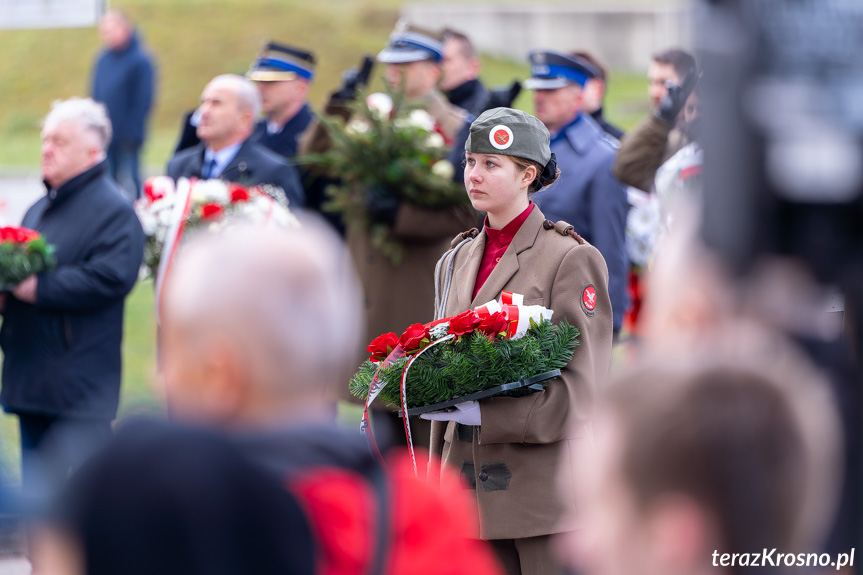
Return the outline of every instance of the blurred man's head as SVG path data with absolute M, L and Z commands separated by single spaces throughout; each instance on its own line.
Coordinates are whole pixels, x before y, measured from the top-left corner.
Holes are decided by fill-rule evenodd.
M 603 107 L 604 100 L 607 84 L 607 68 L 597 55 L 591 52 L 583 50 L 574 52 L 570 56 L 586 61 L 595 69 L 596 74 L 587 80 L 584 87 L 584 108 L 586 112 L 592 114 Z
M 168 404 L 172 415 L 179 419 L 226 427 L 255 427 L 282 425 L 329 415 L 337 385 L 347 385 L 362 333 L 362 308 L 352 268 L 340 241 L 324 225 L 311 219 L 295 230 L 262 229 L 240 226 L 216 234 L 206 233 L 190 239 L 174 266 L 164 300 L 162 353 Z
M 124 49 L 128 45 L 134 30 L 131 21 L 123 12 L 116 10 L 108 10 L 102 17 L 99 24 L 99 31 L 100 39 L 104 48 L 111 51 L 119 51 Z
M 67 100 L 54 102 L 51 110 L 44 120 L 42 132 L 41 163 L 43 177 L 54 190 L 76 176 L 95 166 L 105 158 L 105 153 L 112 136 L 112 127 L 104 106 L 88 98 L 72 98 Z
M 306 51 L 273 42 L 267 42 L 245 76 L 255 82 L 261 94 L 262 111 L 267 120 L 283 125 L 288 121 L 305 105 L 309 88 L 314 75 L 316 61 L 314 55 Z
M 693 575 L 716 570 L 724 553 L 760 553 L 764 548 L 796 553 L 815 550 L 833 503 L 839 437 L 835 409 L 826 387 L 796 353 L 781 349 L 776 337 L 766 338 L 740 329 L 734 332 L 736 352 L 723 351 L 720 339 L 710 352 L 684 363 L 664 356 L 662 362 L 640 364 L 609 387 L 598 417 L 596 451 L 585 470 L 581 510 L 585 533 L 571 539 L 580 567 L 586 575 Z M 739 564 L 727 572 L 740 573 Z
M 535 114 L 546 126 L 551 133 L 555 134 L 573 122 L 584 109 L 584 86 L 589 79 L 596 75 L 596 71 L 586 61 L 558 53 L 536 51 L 529 54 L 531 65 L 531 78 L 525 81 L 525 87 L 534 91 Z
M 437 87 L 441 77 L 441 63 L 443 59 L 443 34 L 411 25 L 401 20 L 396 26 L 387 45 L 377 56 L 377 60 L 386 65 L 385 78 L 392 88 L 397 89 L 403 86 L 406 96 L 410 99 L 417 99 L 425 96 Z
M 405 96 L 410 99 L 416 99 L 421 98 L 435 89 L 441 76 L 441 67 L 431 59 L 415 62 L 387 64 L 385 70 L 385 79 L 393 89 L 404 89 Z
M 218 76 L 208 83 L 202 94 L 199 110 L 200 118 L 197 128 L 197 135 L 209 147 L 216 151 L 233 144 L 240 143 L 247 139 L 251 134 L 261 106 L 261 97 L 254 83 L 242 76 L 230 74 Z
M 447 29 L 445 33 L 442 67 L 442 76 L 440 82 L 440 88 L 445 91 L 453 90 L 467 82 L 479 78 L 480 62 L 473 44 L 467 36 L 459 32 Z
M 670 49 L 654 55 L 648 68 L 649 94 L 652 110 L 657 110 L 661 101 L 667 94 L 666 83 L 680 85 L 688 72 L 695 68 L 695 58 L 687 52 L 680 49 Z

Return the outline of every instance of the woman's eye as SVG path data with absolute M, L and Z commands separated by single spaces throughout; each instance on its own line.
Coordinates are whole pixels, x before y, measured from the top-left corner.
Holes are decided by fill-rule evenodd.
M 487 161 L 486 164 L 486 165 L 488 168 L 492 168 L 496 166 L 496 164 L 495 163 L 491 161 Z
M 466 160 L 467 164 L 468 165 L 472 166 L 476 163 L 474 159 L 470 158 Z

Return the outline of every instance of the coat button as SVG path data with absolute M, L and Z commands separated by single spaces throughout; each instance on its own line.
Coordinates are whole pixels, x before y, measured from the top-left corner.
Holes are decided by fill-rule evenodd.
M 479 473 L 478 477 L 480 480 L 481 481 L 486 481 L 488 478 L 489 477 L 487 472 L 483 471 Z
M 495 261 L 498 262 L 500 262 L 501 258 L 499 257 L 497 257 Z

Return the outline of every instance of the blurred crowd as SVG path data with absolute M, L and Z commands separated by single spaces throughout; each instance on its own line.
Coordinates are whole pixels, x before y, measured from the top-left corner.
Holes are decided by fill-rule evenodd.
M 482 84 L 480 58 L 468 34 L 399 22 L 381 52 L 347 71 L 318 112 L 307 98 L 318 64 L 312 48 L 267 40 L 244 75 L 221 74 L 202 87 L 200 104 L 178 121 L 179 139 L 166 175 L 280 188 L 302 224 L 298 229 L 239 227 L 189 237 L 172 266 L 160 312 L 158 368 L 169 421 L 114 422 L 120 395 L 122 338 L 124 302 L 138 278 L 145 237 L 132 205 L 142 196 L 139 158 L 156 87 L 153 59 L 128 15 L 110 9 L 99 23 L 103 47 L 94 65 L 91 96 L 54 103 L 43 125 L 42 168 L 47 194 L 28 211 L 22 225 L 39 230 L 56 247 L 57 269 L 31 276 L 3 297 L 1 405 L 21 422 L 21 493 L 0 493 L 0 512 L 25 518 L 30 561 L 38 574 L 421 573 L 644 575 L 698 575 L 709 570 L 743 574 L 756 567 L 852 570 L 854 556 L 835 518 L 843 497 L 844 430 L 836 399 L 838 370 L 820 370 L 771 308 L 786 293 L 785 310 L 822 297 L 811 276 L 782 260 L 762 278 L 743 286 L 698 236 L 702 193 L 701 72 L 693 54 L 675 47 L 653 55 L 645 81 L 651 112 L 628 134 L 615 125 L 603 103 L 614 82 L 601 55 L 588 50 L 529 52 L 530 77 L 497 88 Z M 360 431 L 340 423 L 339 411 L 353 413 L 347 384 L 369 342 L 379 335 L 436 320 L 443 255 L 449 254 L 458 314 L 516 285 L 532 303 L 557 302 L 562 316 L 582 321 L 582 344 L 554 391 L 479 403 L 475 419 L 456 410 L 434 422 L 412 417 L 413 443 L 431 453 L 417 475 L 409 463 L 399 413 L 377 408 L 372 419 L 385 461 L 375 458 Z M 363 196 L 365 220 L 386 225 L 405 248 L 401 263 L 383 256 L 367 228 L 327 210 L 327 187 L 339 178 L 312 161 L 333 144 L 320 116 L 350 121 L 376 67 L 381 66 L 388 88 L 428 114 L 472 203 L 444 209 L 422 207 L 384 189 Z M 527 178 L 509 206 L 491 201 L 491 186 L 507 189 L 493 170 L 502 156 Z M 806 307 L 822 339 L 844 351 L 842 315 Z M 510 109 L 522 89 L 531 91 L 536 117 Z

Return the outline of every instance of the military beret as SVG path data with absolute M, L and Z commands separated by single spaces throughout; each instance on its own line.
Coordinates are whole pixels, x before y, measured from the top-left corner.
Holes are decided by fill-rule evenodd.
M 407 63 L 432 59 L 437 63 L 441 62 L 443 55 L 443 45 L 444 35 L 440 32 L 436 32 L 411 25 L 400 19 L 391 35 L 388 44 L 377 56 L 377 61 L 388 64 L 394 64 Z
M 500 107 L 483 112 L 470 126 L 470 133 L 465 145 L 465 150 L 472 153 L 495 154 L 506 155 L 534 161 L 545 167 L 551 157 L 549 132 L 545 125 L 535 117 L 520 110 Z
M 268 42 L 261 50 L 246 75 L 252 81 L 278 81 L 291 80 L 299 77 L 310 81 L 314 75 L 316 60 L 314 55 L 309 52 L 273 42 Z
M 525 88 L 533 90 L 549 90 L 561 88 L 569 84 L 577 84 L 583 87 L 588 79 L 595 77 L 599 74 L 598 70 L 585 59 L 575 56 L 569 56 L 552 52 L 535 51 L 530 53 L 529 58 L 531 65 L 531 78 L 525 81 Z

